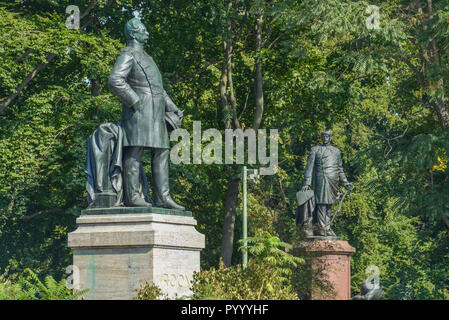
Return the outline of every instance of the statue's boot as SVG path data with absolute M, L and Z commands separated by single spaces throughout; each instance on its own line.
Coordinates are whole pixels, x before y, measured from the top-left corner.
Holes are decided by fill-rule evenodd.
M 313 237 L 314 235 L 313 231 L 311 230 L 304 230 L 305 236 L 307 238 Z
M 170 195 L 167 195 L 164 200 L 158 203 L 156 203 L 156 206 L 165 208 L 178 210 L 182 211 L 186 210 L 184 209 L 186 208 L 178 204 L 172 199 Z
M 169 151 L 168 149 L 152 148 L 152 161 L 151 168 L 152 166 L 153 192 L 153 196 L 156 207 L 161 207 L 170 209 L 181 210 L 181 211 L 186 209 L 174 201 L 170 196 L 169 181 L 168 161 Z
M 335 237 L 336 235 L 331 228 L 329 228 L 325 231 L 326 235 L 326 236 L 330 236 Z
M 306 238 L 313 237 L 314 233 L 313 234 L 313 229 L 311 223 L 306 223 L 305 225 L 304 223 L 303 230 L 304 233 Z
M 139 177 L 140 167 L 140 160 L 143 152 L 143 148 L 135 147 L 127 147 L 124 152 L 123 159 L 123 165 L 124 173 L 123 171 L 124 183 L 124 202 L 125 206 L 130 207 L 151 207 L 151 204 L 147 202 L 141 197 L 140 190 L 140 181 Z
M 333 231 L 333 230 L 329 228 L 330 229 L 322 229 L 320 228 L 316 233 L 317 236 L 330 237 L 335 237 L 336 235 Z
M 144 200 L 146 199 L 140 198 L 135 198 L 135 199 L 128 203 L 126 206 L 131 207 L 151 207 L 153 206 L 149 203 Z

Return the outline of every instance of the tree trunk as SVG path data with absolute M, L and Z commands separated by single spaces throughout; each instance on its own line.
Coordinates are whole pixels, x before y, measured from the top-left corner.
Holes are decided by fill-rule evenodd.
M 227 189 L 225 201 L 225 212 L 222 235 L 222 242 L 221 257 L 225 266 L 229 267 L 231 263 L 233 251 L 234 234 L 235 220 L 236 209 L 238 197 L 239 189 L 239 184 L 240 180 L 236 179 L 231 176 L 229 180 L 227 185 Z
M 100 78 L 98 78 L 93 80 L 92 81 L 91 88 L 91 92 L 92 96 L 98 96 L 100 95 L 101 83 Z
M 259 56 L 256 63 L 255 70 L 255 95 L 256 111 L 253 123 L 253 129 L 258 130 L 262 121 L 263 112 L 264 106 L 263 83 L 262 66 L 262 57 L 260 56 L 260 51 L 262 48 L 262 36 L 263 16 L 263 12 L 257 18 L 256 28 L 257 32 L 256 35 L 256 50 L 259 52 Z
M 227 77 L 227 66 L 228 65 L 224 64 L 220 80 L 219 87 L 222 109 L 223 119 L 224 125 L 226 129 L 231 128 L 231 122 L 229 117 L 230 111 L 229 113 L 228 100 L 226 95 Z
M 232 30 L 233 22 L 230 17 L 232 6 L 232 1 L 228 1 L 228 15 L 226 35 L 226 40 L 224 41 L 225 55 L 225 65 L 222 71 L 222 75 L 220 83 L 220 91 L 223 111 L 224 113 L 226 128 L 231 128 L 232 124 L 236 128 L 240 128 L 240 123 L 237 114 L 237 100 L 234 94 L 232 75 L 232 52 L 233 48 L 232 35 Z M 238 203 L 239 188 L 240 180 L 231 175 L 228 181 L 225 202 L 225 214 L 223 226 L 221 255 L 223 262 L 226 266 L 230 266 L 232 259 L 236 208 Z M 256 60 L 255 73 L 256 109 L 255 116 L 253 120 L 253 128 L 257 131 L 262 121 L 264 103 L 263 94 L 262 69 L 262 56 Z M 263 45 L 262 38 L 263 17 L 264 11 L 260 9 L 256 22 L 256 50 L 260 51 Z M 233 172 L 239 166 L 233 165 Z M 229 118 L 231 113 L 234 118 Z M 242 24 L 241 30 L 244 28 Z M 249 7 L 246 11 L 249 12 Z
M 449 129 L 449 113 L 445 102 L 444 97 L 442 98 L 436 98 L 435 100 L 434 109 L 437 114 L 440 126 L 445 129 Z
M 449 228 L 449 221 L 448 217 L 444 217 L 442 218 L 447 228 Z
M 442 92 L 440 97 L 435 98 L 434 110 L 436 111 L 441 128 L 448 129 L 449 127 L 449 111 L 448 111 L 444 96 L 444 79 L 439 79 L 437 85 Z M 441 61 L 440 56 L 440 51 L 437 43 L 435 38 L 433 38 L 429 46 L 430 59 L 432 60 L 434 69 L 436 69 L 438 73 L 442 73 Z M 433 5 L 432 0 L 427 0 L 427 7 L 429 19 L 433 19 L 434 12 L 433 11 Z
M 223 115 L 226 129 L 231 129 L 233 124 L 238 126 L 238 120 L 236 121 L 236 102 L 233 90 L 232 77 L 232 38 L 233 22 L 231 17 L 232 1 L 228 0 L 226 32 L 225 31 L 226 36 L 224 40 L 225 62 L 223 68 L 219 87 L 222 105 Z M 223 225 L 221 257 L 226 266 L 230 266 L 232 261 L 234 234 L 235 217 L 239 188 L 239 179 L 237 179 L 231 174 L 227 184 L 227 188 L 224 206 L 225 208 L 225 213 Z

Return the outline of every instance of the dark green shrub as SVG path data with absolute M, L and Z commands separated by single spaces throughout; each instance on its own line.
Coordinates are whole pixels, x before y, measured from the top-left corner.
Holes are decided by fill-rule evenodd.
M 255 260 L 251 259 L 248 264 L 248 268 L 244 270 L 241 265 L 237 265 L 226 268 L 221 260 L 218 269 L 212 268 L 206 271 L 194 273 L 192 290 L 194 293 L 192 299 L 205 300 L 225 299 L 234 300 L 293 300 L 298 299 L 297 295 L 292 286 L 284 281 L 281 269 L 269 265 L 264 263 L 259 263 Z
M 40 281 L 36 274 L 31 269 L 26 269 L 23 275 L 16 277 L 16 279 L 6 277 L 6 272 L 0 276 L 0 300 L 76 300 L 81 298 L 88 290 L 79 291 L 68 288 L 65 278 L 58 282 L 51 276 L 45 277 L 44 283 Z
M 168 300 L 168 296 L 164 293 L 160 287 L 154 284 L 150 284 L 146 281 L 137 291 L 138 295 L 135 300 Z

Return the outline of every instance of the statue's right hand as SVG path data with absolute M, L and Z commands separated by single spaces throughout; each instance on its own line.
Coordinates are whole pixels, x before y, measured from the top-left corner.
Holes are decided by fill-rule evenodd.
M 302 187 L 301 191 L 305 191 L 310 190 L 310 186 L 308 185 L 306 185 Z

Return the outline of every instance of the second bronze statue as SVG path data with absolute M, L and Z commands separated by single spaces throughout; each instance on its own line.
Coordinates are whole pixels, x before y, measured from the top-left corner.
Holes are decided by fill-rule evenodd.
M 152 57 L 145 52 L 143 47 L 149 37 L 147 29 L 139 19 L 134 18 L 125 25 L 125 34 L 127 41 L 127 46 L 122 50 L 117 59 L 109 78 L 108 84 L 110 89 L 123 103 L 121 124 L 124 132 L 123 171 L 124 197 L 124 205 L 133 207 L 152 206 L 141 196 L 139 175 L 141 160 L 144 150 L 151 150 L 152 181 L 153 198 L 155 206 L 184 211 L 184 207 L 176 203 L 170 196 L 168 163 L 169 159 L 169 141 L 166 120 L 166 114 L 170 114 L 170 119 L 177 116 L 181 119 L 183 113 L 173 102 L 167 94 L 163 87 L 162 76 Z
M 323 144 L 312 148 L 308 157 L 307 164 L 305 168 L 303 188 L 297 194 L 298 200 L 298 204 L 296 220 L 298 225 L 301 225 L 307 237 L 319 236 L 320 237 L 337 237 L 331 228 L 332 219 L 332 206 L 339 198 L 339 184 L 348 190 L 352 190 L 353 186 L 347 179 L 343 170 L 341 155 L 340 150 L 331 144 L 332 140 L 332 135 L 331 131 L 323 131 L 321 135 Z

